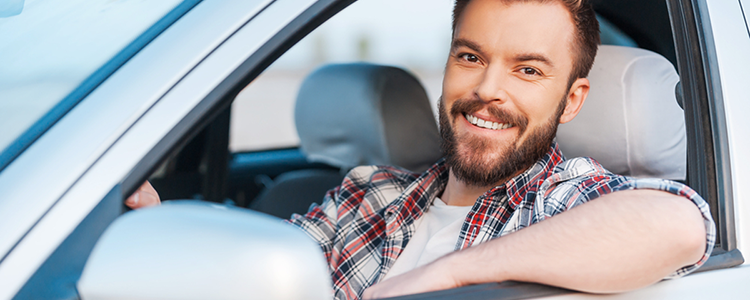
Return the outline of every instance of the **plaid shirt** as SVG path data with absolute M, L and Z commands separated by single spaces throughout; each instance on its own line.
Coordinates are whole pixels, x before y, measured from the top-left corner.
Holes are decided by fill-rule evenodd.
M 393 167 L 381 166 L 363 166 L 351 170 L 340 186 L 328 192 L 321 206 L 313 205 L 308 213 L 303 216 L 294 214 L 288 222 L 301 228 L 321 246 L 330 269 L 335 299 L 359 299 L 366 288 L 380 281 L 390 269 L 416 230 L 415 221 L 423 215 L 446 186 L 449 171 L 443 159 L 420 175 Z M 479 197 L 465 219 L 455 249 L 464 249 L 521 229 L 611 192 L 635 189 L 656 189 L 683 196 L 694 202 L 702 213 L 707 232 L 705 253 L 700 262 L 677 270 L 669 278 L 679 277 L 694 271 L 707 260 L 714 245 L 715 228 L 707 203 L 694 191 L 685 185 L 662 179 L 636 179 L 610 173 L 591 158 L 565 159 L 555 142 L 549 152 L 525 172 L 499 186 L 494 187 Z

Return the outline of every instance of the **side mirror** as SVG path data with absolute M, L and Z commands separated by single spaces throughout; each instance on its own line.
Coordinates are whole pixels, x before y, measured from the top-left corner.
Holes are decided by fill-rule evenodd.
M 81 299 L 332 299 L 331 279 L 320 247 L 300 230 L 277 219 L 254 211 L 195 201 L 180 201 L 152 208 L 130 212 L 117 219 L 105 232 L 91 253 L 78 284 L 78 289 Z

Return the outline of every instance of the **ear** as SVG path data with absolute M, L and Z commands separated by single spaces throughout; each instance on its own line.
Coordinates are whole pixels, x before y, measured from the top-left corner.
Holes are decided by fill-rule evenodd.
M 572 120 L 576 117 L 580 110 L 587 97 L 590 88 L 590 84 L 587 78 L 578 78 L 571 86 L 570 90 L 567 96 L 567 103 L 565 108 L 561 116 L 560 115 L 559 123 L 566 123 Z

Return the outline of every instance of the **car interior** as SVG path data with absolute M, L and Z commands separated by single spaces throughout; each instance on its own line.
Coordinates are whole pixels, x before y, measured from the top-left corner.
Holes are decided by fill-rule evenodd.
M 357 165 L 373 164 L 396 165 L 415 172 L 423 171 L 440 157 L 438 131 L 434 111 L 419 80 L 408 70 L 368 63 L 325 64 L 307 76 L 299 89 L 294 108 L 294 118 L 300 145 L 290 148 L 228 153 L 230 107 L 168 158 L 149 180 L 164 199 L 200 199 L 246 207 L 286 219 L 293 213 L 304 213 L 314 201 L 320 203 L 326 191 L 338 185 L 346 172 Z M 674 65 L 676 60 L 666 3 L 658 1 L 593 1 L 601 26 L 602 46 L 590 77 L 593 89 L 581 113 L 573 122 L 559 126 L 558 141 L 567 157 L 592 156 L 613 172 L 629 176 L 656 177 L 685 181 L 686 160 L 685 125 L 675 94 L 675 86 L 679 79 Z M 600 125 L 604 119 L 620 121 L 606 127 Z
M 295 121 L 300 140 L 300 149 L 308 162 L 324 164 L 330 168 L 316 168 L 288 171 L 273 179 L 248 207 L 286 219 L 293 213 L 303 214 L 313 202 L 320 202 L 326 191 L 340 184 L 346 172 L 359 165 L 396 165 L 415 172 L 425 171 L 441 157 L 439 134 L 426 92 L 415 77 L 402 69 L 363 63 L 327 65 L 308 75 L 301 87 L 295 106 Z

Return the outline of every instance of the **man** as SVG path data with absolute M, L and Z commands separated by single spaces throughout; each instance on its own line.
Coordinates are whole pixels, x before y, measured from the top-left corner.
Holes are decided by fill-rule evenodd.
M 439 116 L 445 158 L 421 175 L 389 167 L 355 167 L 340 186 L 328 193 L 322 205 L 311 209 L 305 216 L 294 215 L 289 222 L 303 229 L 322 246 L 331 271 L 336 299 L 376 298 L 439 290 L 471 284 L 512 280 L 535 282 L 590 292 L 618 292 L 646 286 L 663 278 L 681 276 L 699 267 L 709 256 L 716 232 L 706 204 L 696 193 L 683 185 L 662 180 L 638 180 L 611 174 L 589 158 L 564 159 L 553 139 L 558 125 L 574 119 L 589 91 L 588 74 L 598 45 L 598 25 L 590 6 L 580 0 L 457 0 L 454 10 L 454 34 L 446 67 Z
M 589 91 L 587 76 L 598 45 L 598 26 L 590 5 L 572 0 L 544 1 L 458 0 L 454 12 L 454 34 L 445 73 L 440 111 L 440 122 L 446 159 L 419 176 L 387 167 L 361 167 L 353 169 L 340 187 L 330 192 L 323 203 L 304 216 L 294 216 L 289 222 L 302 228 L 322 246 L 330 266 L 336 297 L 353 299 L 394 296 L 450 288 L 469 284 L 510 280 L 529 281 L 593 292 L 615 292 L 646 286 L 672 274 L 678 277 L 705 260 L 712 247 L 714 230 L 706 204 L 694 192 L 679 184 L 653 180 L 636 180 L 613 175 L 588 158 L 564 161 L 553 139 L 558 125 L 575 118 Z M 451 253 L 429 263 L 419 259 Z M 430 215 L 435 211 L 454 220 L 441 220 Z M 464 211 L 450 212 L 455 207 L 465 207 Z

